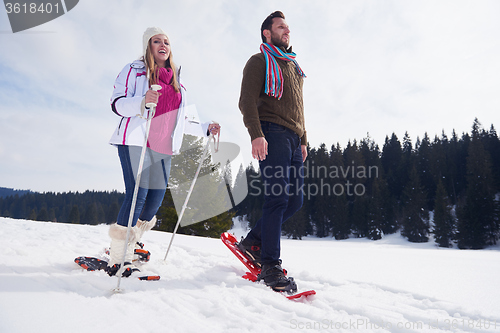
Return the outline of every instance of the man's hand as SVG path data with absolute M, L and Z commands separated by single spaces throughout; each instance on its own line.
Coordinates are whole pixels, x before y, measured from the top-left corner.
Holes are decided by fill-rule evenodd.
M 260 161 L 266 160 L 265 159 L 268 153 L 268 144 L 265 138 L 263 137 L 258 137 L 252 141 L 252 157 Z
M 306 159 L 308 155 L 307 150 L 307 146 L 305 145 L 301 145 L 302 156 L 303 158 L 303 162 L 305 162 L 305 158 Z

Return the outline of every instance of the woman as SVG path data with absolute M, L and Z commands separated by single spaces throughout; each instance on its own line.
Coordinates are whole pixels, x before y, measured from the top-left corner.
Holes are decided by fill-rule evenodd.
M 138 269 L 132 265 L 135 247 L 140 246 L 140 240 L 145 231 L 152 229 L 156 223 L 156 214 L 163 200 L 170 172 L 171 156 L 179 153 L 184 133 L 200 136 L 219 133 L 220 128 L 219 124 L 200 124 L 194 120 L 195 115 L 191 114 L 194 109 L 186 107 L 185 90 L 179 80 L 179 72 L 175 66 L 168 37 L 164 31 L 156 27 L 150 27 L 143 34 L 143 57 L 125 66 L 116 79 L 111 102 L 112 111 L 122 117 L 110 141 L 111 144 L 117 146 L 125 183 L 126 195 L 117 218 L 117 223 L 110 226 L 109 234 L 111 238 L 110 256 L 107 271 L 110 276 L 116 275 L 125 254 L 125 262 L 121 276 L 128 276 Z M 142 147 L 144 143 L 147 119 L 152 111 L 145 106 L 149 103 L 157 104 L 155 113 L 151 122 L 146 155 L 145 156 L 129 240 L 124 254 L 129 216 Z M 160 91 L 149 90 L 153 83 L 162 86 Z

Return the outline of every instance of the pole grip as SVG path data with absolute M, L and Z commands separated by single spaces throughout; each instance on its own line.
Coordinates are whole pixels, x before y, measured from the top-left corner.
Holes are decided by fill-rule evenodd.
M 158 91 L 162 89 L 163 88 L 159 85 L 155 85 L 157 84 L 151 86 L 151 90 L 156 91 Z M 155 103 L 147 103 L 146 106 L 148 108 L 152 108 L 157 106 L 157 104 Z

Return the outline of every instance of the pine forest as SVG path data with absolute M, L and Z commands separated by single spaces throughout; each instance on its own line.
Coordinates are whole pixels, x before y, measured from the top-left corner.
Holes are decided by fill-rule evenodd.
M 368 136 L 360 141 L 350 141 L 344 149 L 338 143 L 330 146 L 308 147 L 308 156 L 301 171 L 304 175 L 304 184 L 299 189 L 304 197 L 303 208 L 282 225 L 283 235 L 297 239 L 310 235 L 340 240 L 355 237 L 376 240 L 398 231 L 411 242 L 428 242 L 431 236 L 439 247 L 450 247 L 455 244 L 461 249 L 480 249 L 497 243 L 500 235 L 500 141 L 493 125 L 486 130 L 476 118 L 470 132 L 457 135 L 454 130 L 450 137 L 444 133 L 431 139 L 426 133 L 413 144 L 408 133 L 401 139 L 394 134 L 387 136 L 382 148 Z M 22 219 L 85 224 L 114 223 L 125 194 L 118 192 L 42 193 L 3 189 L 0 193 L 0 216 Z M 265 189 L 258 170 L 251 164 L 247 167 L 225 172 L 212 181 L 223 184 L 207 195 L 215 199 L 230 184 L 248 187 L 248 194 L 244 200 L 230 210 L 208 220 L 178 229 L 181 233 L 214 237 L 231 228 L 233 216 L 243 216 L 253 225 L 260 217 Z M 178 217 L 169 190 L 157 215 L 159 221 L 158 230 L 172 231 Z M 195 169 L 203 148 L 201 142 L 190 138 L 186 144 L 198 146 L 190 155 L 176 157 L 173 162 L 185 169 Z M 220 167 L 205 162 L 202 173 L 212 172 Z M 183 175 L 171 175 L 171 181 L 175 183 Z

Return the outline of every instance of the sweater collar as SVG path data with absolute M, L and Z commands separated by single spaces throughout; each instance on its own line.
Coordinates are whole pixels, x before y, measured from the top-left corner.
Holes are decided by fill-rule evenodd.
M 286 53 L 291 53 L 292 51 L 292 47 L 291 45 L 288 49 L 282 46 L 280 47 L 279 48 L 279 49 Z

